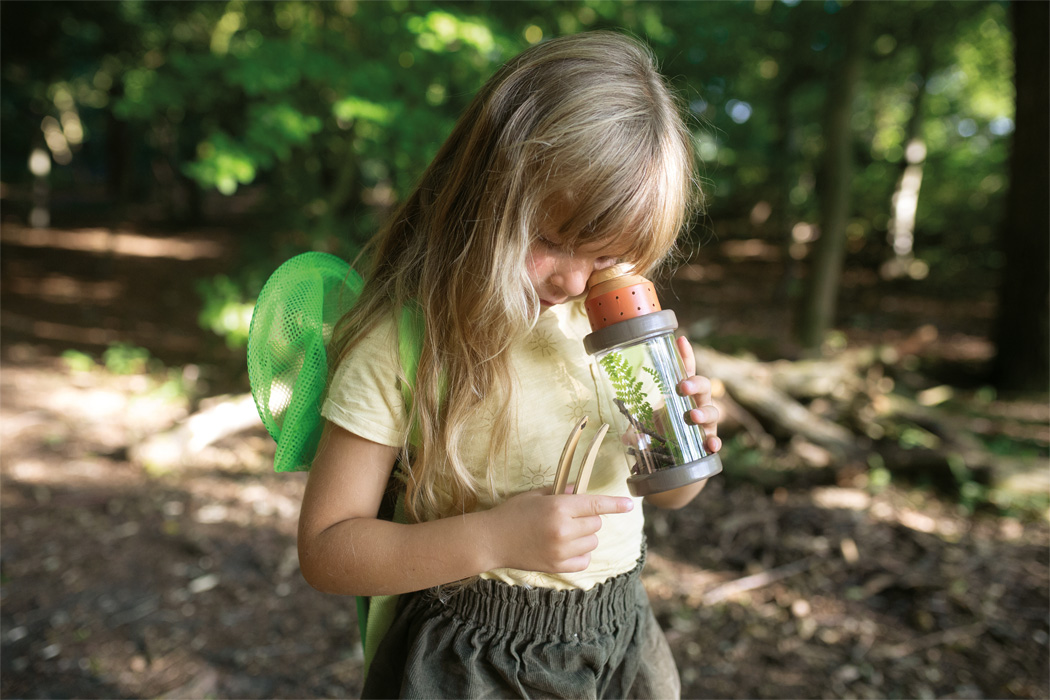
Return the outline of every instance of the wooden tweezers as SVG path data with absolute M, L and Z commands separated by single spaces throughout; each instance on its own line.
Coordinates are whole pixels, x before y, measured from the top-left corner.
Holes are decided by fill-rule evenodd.
M 579 442 L 582 432 L 588 421 L 588 416 L 583 416 L 573 429 L 565 443 L 556 474 L 554 484 L 554 494 L 563 494 L 566 488 L 575 450 Z M 586 492 L 596 457 L 602 441 L 609 428 L 609 424 L 603 423 L 591 441 L 585 453 L 572 493 L 577 494 Z

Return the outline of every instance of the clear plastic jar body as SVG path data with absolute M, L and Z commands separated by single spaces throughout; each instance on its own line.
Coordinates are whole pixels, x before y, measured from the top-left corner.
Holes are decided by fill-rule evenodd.
M 633 495 L 640 496 L 671 490 L 705 479 L 723 470 L 719 455 L 705 451 L 703 429 L 687 420 L 688 411 L 696 407 L 693 398 L 678 395 L 678 386 L 684 377 L 684 367 L 672 333 L 678 326 L 674 311 L 660 309 L 651 282 L 611 268 L 592 276 L 586 304 L 592 332 L 583 339 L 585 350 L 593 356 L 611 385 L 616 406 L 626 420 L 621 437 L 632 471 L 627 483 Z
M 691 398 L 680 396 L 675 387 L 685 378 L 682 364 L 671 334 L 667 333 L 630 345 L 612 349 L 597 356 L 596 360 L 613 387 L 615 394 L 614 402 L 629 426 L 621 439 L 630 456 L 636 458 L 632 469 L 635 474 L 649 474 L 661 469 L 675 467 L 704 458 L 708 454 L 703 447 L 704 437 L 701 427 L 685 421 L 686 413 L 695 406 Z

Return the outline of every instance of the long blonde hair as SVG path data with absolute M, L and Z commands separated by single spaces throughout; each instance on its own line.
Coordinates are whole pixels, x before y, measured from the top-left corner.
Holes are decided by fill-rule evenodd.
M 505 64 L 479 91 L 417 185 L 373 243 L 375 248 L 362 297 L 337 328 L 333 349 L 337 364 L 361 337 L 382 321 L 395 319 L 405 306 L 417 303 L 425 331 L 409 414 L 417 437 L 401 459 L 406 487 L 406 514 L 415 522 L 475 509 L 483 487 L 495 498 L 491 468 L 487 485 L 478 482 L 460 456 L 467 422 L 485 399 L 496 402 L 489 465 L 498 463 L 508 441 L 512 411 L 512 373 L 506 350 L 534 326 L 541 308 L 526 272 L 529 251 L 537 236 L 537 224 L 554 205 L 568 209 L 569 217 L 560 224 L 559 241 L 570 249 L 591 243 L 616 241 L 639 272 L 649 272 L 669 254 L 699 192 L 694 182 L 691 138 L 678 105 L 644 44 L 614 32 L 593 32 L 559 38 L 531 47 Z

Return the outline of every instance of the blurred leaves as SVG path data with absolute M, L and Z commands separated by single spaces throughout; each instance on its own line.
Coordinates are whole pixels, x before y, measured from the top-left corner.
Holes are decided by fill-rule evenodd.
M 242 288 L 229 277 L 225 275 L 220 275 L 211 279 L 199 281 L 197 289 L 203 301 L 203 305 L 199 317 L 200 326 L 208 328 L 224 339 L 230 348 L 241 348 L 246 346 L 254 307 L 254 300 L 246 300 Z
M 4 3 L 0 106 L 4 127 L 1 154 L 6 183 L 28 182 L 27 157 L 44 130 L 65 152 L 50 176 L 56 189 L 103 181 L 113 199 L 164 202 L 172 218 L 201 221 L 203 195 L 248 196 L 262 224 L 241 265 L 256 283 L 282 259 L 309 247 L 350 255 L 374 232 L 384 216 L 409 191 L 478 87 L 502 62 L 532 43 L 561 34 L 605 28 L 629 31 L 648 41 L 687 106 L 700 158 L 709 219 L 723 229 L 781 242 L 791 230 L 812 231 L 807 240 L 793 242 L 792 257 L 805 258 L 819 232 L 821 129 L 828 78 L 846 50 L 836 26 L 841 3 L 753 2 L 706 3 L 573 1 L 569 2 L 242 2 Z M 893 194 L 908 143 L 909 121 L 918 108 L 926 154 L 915 228 L 915 255 L 929 272 L 925 285 L 989 284 L 1002 260 L 989 252 L 1008 184 L 1004 168 L 1013 127 L 1012 39 L 1004 3 L 923 2 L 870 4 L 863 73 L 851 121 L 855 175 L 849 255 L 877 264 L 891 254 L 887 242 Z M 749 220 L 757 204 L 767 208 L 760 225 Z M 696 241 L 710 237 L 710 225 L 702 221 Z

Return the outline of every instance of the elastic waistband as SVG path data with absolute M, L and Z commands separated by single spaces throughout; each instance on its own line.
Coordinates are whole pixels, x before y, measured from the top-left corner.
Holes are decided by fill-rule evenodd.
M 456 617 L 484 626 L 514 631 L 518 634 L 539 635 L 549 638 L 601 633 L 636 615 L 645 595 L 640 579 L 645 557 L 644 548 L 635 568 L 586 590 L 559 590 L 509 585 L 496 580 L 480 580 L 468 587 L 434 603 Z

